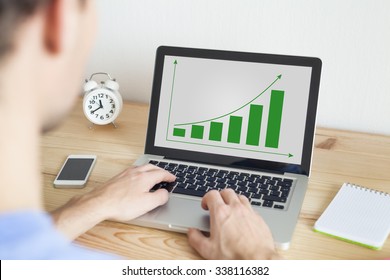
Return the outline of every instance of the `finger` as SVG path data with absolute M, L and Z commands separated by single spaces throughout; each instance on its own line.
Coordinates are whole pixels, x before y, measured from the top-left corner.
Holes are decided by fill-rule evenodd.
M 160 189 L 156 191 L 148 194 L 150 198 L 149 202 L 152 208 L 148 210 L 150 211 L 156 207 L 163 205 L 167 202 L 169 198 L 168 191 L 165 189 Z
M 218 205 L 225 204 L 219 192 L 215 190 L 213 190 L 206 193 L 202 200 L 201 205 L 204 210 L 209 210 L 213 209 Z
M 252 208 L 248 198 L 247 197 L 243 195 L 239 195 L 239 199 L 241 203 L 245 206 L 250 208 L 251 210 Z
M 208 259 L 210 258 L 210 253 L 212 252 L 210 239 L 204 236 L 198 229 L 190 228 L 187 234 L 189 243 L 203 258 Z
M 150 189 L 155 185 L 161 182 L 171 182 L 175 181 L 176 177 L 172 174 L 167 171 L 160 169 L 155 169 L 157 170 L 153 170 L 146 172 L 145 172 L 141 175 L 146 176 L 147 184 L 144 184 Z
M 230 205 L 234 203 L 236 203 L 240 201 L 238 197 L 237 193 L 236 193 L 231 189 L 225 189 L 221 191 L 221 196 L 225 203 Z
M 160 189 L 152 193 L 145 193 L 144 196 L 138 205 L 137 209 L 134 210 L 134 217 L 131 218 L 136 218 L 154 209 L 159 206 L 163 205 L 164 204 L 168 201 L 168 192 L 164 189 Z

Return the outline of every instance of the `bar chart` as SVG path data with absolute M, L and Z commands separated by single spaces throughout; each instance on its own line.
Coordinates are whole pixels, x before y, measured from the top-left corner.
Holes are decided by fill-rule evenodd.
M 253 102 L 248 103 L 231 113 L 216 117 L 210 120 L 198 121 L 193 123 L 175 124 L 173 131 L 173 136 L 177 138 L 186 138 L 200 140 L 207 140 L 222 144 L 224 143 L 239 144 L 243 141 L 247 146 L 259 146 L 261 137 L 265 137 L 265 147 L 278 149 L 279 142 L 283 109 L 283 104 L 285 92 L 282 90 L 270 90 L 270 101 L 267 119 L 263 118 L 264 104 L 257 104 Z M 268 120 L 266 124 L 266 135 L 261 136 L 261 126 L 264 119 Z M 243 123 L 244 115 L 236 114 L 242 111 L 247 111 L 249 115 L 244 118 L 248 121 Z M 226 139 L 223 139 L 223 130 L 227 128 Z

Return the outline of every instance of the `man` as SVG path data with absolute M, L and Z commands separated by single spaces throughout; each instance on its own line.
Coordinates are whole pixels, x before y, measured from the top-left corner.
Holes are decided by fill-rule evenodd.
M 93 252 L 74 246 L 69 242 L 100 222 L 106 219 L 121 221 L 130 220 L 139 216 L 166 202 L 169 196 L 164 189 L 152 193 L 148 191 L 158 182 L 176 180 L 173 175 L 152 165 L 128 168 L 105 184 L 84 195 L 72 199 L 65 205 L 49 215 L 44 212 L 43 208 L 40 172 L 40 153 L 39 149 L 40 133 L 51 128 L 64 118 L 76 99 L 83 74 L 83 70 L 95 31 L 95 18 L 94 1 L 82 0 L 0 0 L 0 132 L 0 259 L 83 259 L 110 258 L 110 256 Z M 252 210 L 246 197 L 238 196 L 230 189 L 220 193 L 213 191 L 206 194 L 202 201 L 202 207 L 210 210 L 211 222 L 211 234 L 208 238 L 194 228 L 188 231 L 189 242 L 203 257 L 213 259 L 252 259 L 256 258 L 269 259 L 278 257 L 270 231 L 262 219 Z

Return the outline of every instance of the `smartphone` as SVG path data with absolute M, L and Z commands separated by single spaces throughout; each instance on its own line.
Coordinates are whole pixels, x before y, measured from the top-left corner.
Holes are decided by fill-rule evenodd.
M 66 160 L 56 178 L 54 181 L 54 187 L 59 188 L 83 188 L 88 179 L 91 172 L 96 161 L 96 155 L 69 155 Z

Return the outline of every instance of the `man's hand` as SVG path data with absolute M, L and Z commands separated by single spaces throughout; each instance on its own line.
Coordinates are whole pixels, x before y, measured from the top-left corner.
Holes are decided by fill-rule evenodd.
M 210 210 L 210 237 L 206 237 L 198 229 L 190 229 L 188 233 L 189 241 L 190 245 L 203 257 L 207 259 L 271 259 L 280 258 L 275 249 L 273 238 L 269 229 L 262 218 L 253 210 L 248 200 L 245 196 L 238 196 L 232 189 L 227 189 L 220 192 L 214 191 L 209 192 L 202 198 L 202 207 L 206 210 Z
M 52 212 L 52 216 L 56 224 L 57 228 L 70 238 L 74 239 L 100 222 L 107 219 L 122 221 L 127 221 L 136 218 L 157 207 L 166 203 L 168 199 L 168 193 L 165 189 L 160 189 L 154 192 L 149 192 L 154 185 L 162 181 L 170 182 L 175 180 L 175 176 L 164 170 L 153 165 L 148 164 L 140 167 L 130 167 L 110 180 L 105 184 L 84 195 L 72 198 L 70 201 L 60 208 Z

